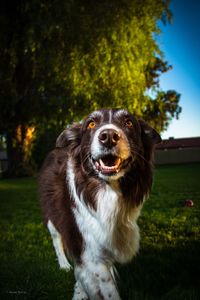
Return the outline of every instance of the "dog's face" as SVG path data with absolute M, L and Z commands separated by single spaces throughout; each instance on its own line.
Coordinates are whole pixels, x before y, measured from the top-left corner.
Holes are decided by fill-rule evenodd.
M 80 148 L 80 154 L 82 158 L 83 167 L 89 172 L 93 172 L 99 177 L 107 181 L 118 179 L 124 175 L 138 159 L 149 159 L 147 153 L 144 152 L 151 151 L 153 144 L 160 141 L 160 137 L 156 131 L 145 123 L 144 121 L 138 120 L 126 110 L 116 109 L 106 109 L 93 112 L 86 118 L 81 126 L 72 128 L 70 133 L 68 129 L 63 137 L 57 139 L 57 146 L 63 146 L 63 141 L 67 145 L 69 142 L 69 136 L 73 140 L 77 137 L 78 143 L 77 144 Z
M 109 180 L 114 180 L 122 177 L 132 162 L 135 158 L 135 152 L 131 149 L 135 149 L 137 144 L 141 148 L 140 132 L 140 128 L 138 123 L 131 114 L 124 110 L 102 110 L 94 112 L 87 117 L 83 125 L 82 152 L 84 155 L 89 155 L 89 162 L 94 170 L 102 179 Z M 87 144 L 87 153 L 84 151 Z

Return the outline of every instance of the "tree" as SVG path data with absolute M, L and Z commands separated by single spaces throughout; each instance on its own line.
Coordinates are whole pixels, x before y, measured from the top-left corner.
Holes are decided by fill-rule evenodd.
M 178 103 L 179 95 L 173 92 L 173 97 L 159 89 L 159 75 L 171 68 L 165 61 L 156 41 L 155 34 L 159 34 L 158 20 L 165 22 L 170 21 L 169 0 L 125 0 L 121 1 L 115 0 L 75 0 L 68 1 L 22 0 L 12 2 L 8 0 L 3 2 L 0 17 L 0 122 L 0 132 L 6 133 L 11 173 L 26 169 L 30 162 L 32 144 L 30 138 L 29 147 L 25 147 L 27 135 L 32 130 L 32 141 L 39 128 L 52 126 L 60 128 L 74 119 L 80 119 L 90 111 L 99 107 L 113 106 L 118 107 L 126 107 L 137 116 L 146 118 L 155 123 L 155 127 L 162 131 L 166 127 L 171 117 L 181 112 Z M 153 88 L 155 99 L 150 98 L 147 91 Z M 29 155 L 25 154 L 29 148 Z
M 142 113 L 143 118 L 151 124 L 155 128 L 160 132 L 164 130 L 169 126 L 170 122 L 174 116 L 177 120 L 182 109 L 179 105 L 179 101 L 181 95 L 174 90 L 162 91 L 159 86 L 159 76 L 163 73 L 167 72 L 169 70 L 173 67 L 165 61 L 160 58 L 155 56 L 150 61 L 145 72 L 146 78 L 147 88 L 152 92 L 143 95 L 143 99 L 144 107 Z

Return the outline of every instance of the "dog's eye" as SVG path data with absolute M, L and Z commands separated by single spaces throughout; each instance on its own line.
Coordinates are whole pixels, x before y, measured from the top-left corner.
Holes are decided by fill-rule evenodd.
M 127 120 L 125 123 L 126 127 L 131 128 L 133 127 L 133 124 L 131 120 Z
M 96 125 L 97 124 L 93 121 L 90 121 L 87 127 L 89 129 L 93 129 Z

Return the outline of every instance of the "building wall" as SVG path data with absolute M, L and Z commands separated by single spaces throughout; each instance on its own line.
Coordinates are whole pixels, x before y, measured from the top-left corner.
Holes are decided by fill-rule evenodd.
M 196 162 L 200 162 L 200 148 L 181 148 L 179 149 L 174 149 L 166 150 L 168 149 L 162 150 L 156 150 L 155 157 L 155 163 L 159 165 L 164 164 L 174 164 L 183 163 Z

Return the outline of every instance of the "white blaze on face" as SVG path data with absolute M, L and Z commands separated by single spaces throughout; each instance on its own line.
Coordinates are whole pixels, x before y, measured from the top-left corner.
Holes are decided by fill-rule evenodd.
M 128 140 L 126 136 L 121 129 L 116 126 L 112 124 L 108 124 L 100 127 L 95 133 L 92 141 L 91 148 L 91 154 L 93 159 L 98 158 L 106 154 L 106 147 L 102 146 L 102 145 L 99 140 L 99 136 L 101 132 L 105 130 L 112 129 L 119 133 L 120 137 L 121 137 L 118 143 L 113 150 L 112 149 L 113 154 L 117 156 L 123 160 L 129 158 L 130 154 L 130 149 Z
M 99 177 L 105 180 L 116 180 L 125 175 L 124 162 L 129 158 L 131 154 L 130 150 L 130 146 L 127 138 L 122 129 L 112 124 L 107 124 L 100 127 L 94 134 L 93 139 L 91 145 L 91 149 L 92 163 L 94 168 L 98 173 Z M 102 132 L 111 129 L 116 131 L 120 138 L 117 142 L 113 147 L 109 148 L 100 141 L 99 137 Z

